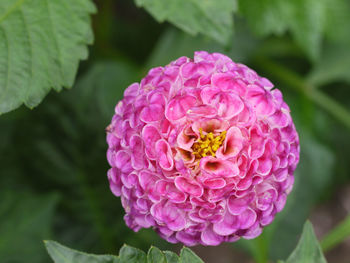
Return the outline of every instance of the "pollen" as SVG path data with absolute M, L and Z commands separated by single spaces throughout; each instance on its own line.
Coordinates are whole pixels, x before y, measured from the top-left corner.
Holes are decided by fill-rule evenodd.
M 226 137 L 226 131 L 221 132 L 221 134 L 216 136 L 211 132 L 210 132 L 205 135 L 204 136 L 203 131 L 201 127 L 199 130 L 200 134 L 200 138 L 193 144 L 192 149 L 196 159 L 200 159 L 207 156 L 211 156 L 216 157 L 216 152 L 222 144 Z

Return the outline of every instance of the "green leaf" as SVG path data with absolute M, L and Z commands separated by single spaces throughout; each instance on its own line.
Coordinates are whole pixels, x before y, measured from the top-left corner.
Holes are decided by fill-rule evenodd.
M 345 81 L 350 83 L 350 59 L 349 44 L 331 44 L 326 46 L 325 50 L 320 59 L 315 65 L 308 77 L 310 83 L 317 86 L 322 85 L 328 84 L 332 82 L 339 81 Z
M 169 251 L 165 251 L 163 252 L 166 258 L 167 262 L 168 263 L 179 263 L 180 259 L 178 255 L 177 255 L 173 252 Z
M 278 34 L 278 35 L 284 33 L 288 28 L 288 22 L 285 18 L 285 16 L 289 16 L 292 11 L 292 7 L 288 1 L 272 0 L 239 0 L 238 2 L 239 12 L 244 15 L 248 23 L 255 33 L 259 35 Z
M 165 255 L 157 248 L 152 246 L 149 250 L 147 256 L 147 263 L 167 263 L 167 261 Z
M 1 189 L 0 194 L 0 253 L 1 262 L 22 262 L 29 259 L 33 262 L 43 262 L 46 256 L 42 246 L 42 240 L 51 236 L 51 227 L 53 220 L 54 211 L 58 200 L 58 196 L 53 194 L 51 195 L 35 195 L 30 193 L 12 192 Z
M 23 103 L 28 107 L 32 108 L 38 105 L 52 87 L 58 92 L 64 87 L 72 87 L 80 60 L 87 58 L 88 54 L 87 44 L 93 43 L 93 35 L 90 23 L 90 14 L 96 11 L 91 0 L 33 0 L 29 1 L 23 0 L 1 0 L 0 5 L 0 114 L 10 111 L 18 107 Z
M 54 241 L 45 241 L 45 245 L 47 249 L 49 254 L 55 263 L 118 263 L 120 262 L 118 258 L 118 257 L 110 255 L 98 255 L 88 254 L 71 249 L 60 244 Z
M 195 35 L 198 33 L 202 33 L 223 44 L 227 43 L 233 30 L 233 11 L 235 11 L 236 4 L 234 0 L 223 0 L 219 1 L 213 0 L 174 0 L 170 1 L 158 0 L 134 0 L 139 7 L 143 7 L 159 22 L 168 21 L 190 34 Z
M 180 262 L 183 263 L 204 263 L 193 251 L 188 248 L 185 247 L 181 249 L 180 256 Z
M 327 2 L 326 11 L 327 15 L 326 19 L 325 32 L 327 38 L 333 43 L 349 42 L 350 40 L 349 30 L 350 24 L 350 15 L 349 17 L 350 9 L 350 0 L 328 0 Z
M 257 33 L 261 35 L 275 34 L 279 35 L 284 33 L 288 30 L 290 30 L 295 40 L 298 44 L 309 57 L 310 59 L 315 60 L 319 57 L 321 46 L 322 36 L 324 31 L 326 15 L 326 0 L 297 0 L 291 1 L 269 0 L 239 0 L 239 11 L 245 16 L 253 30 Z
M 147 262 L 147 258 L 145 253 L 143 251 L 136 248 L 131 247 L 127 245 L 125 245 L 120 249 L 119 253 L 120 263 L 145 263 Z
M 304 226 L 302 234 L 297 246 L 285 263 L 327 263 L 327 262 L 323 254 L 320 246 L 316 237 L 311 223 L 307 221 Z
M 293 10 L 293 15 L 289 19 L 291 31 L 295 39 L 298 44 L 309 57 L 311 60 L 316 61 L 320 55 L 322 39 L 324 31 L 325 22 L 326 16 L 326 0 L 295 0 L 290 2 L 294 3 Z

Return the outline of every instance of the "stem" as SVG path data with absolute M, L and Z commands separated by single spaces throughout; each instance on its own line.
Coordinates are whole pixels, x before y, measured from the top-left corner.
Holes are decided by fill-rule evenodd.
M 249 240 L 249 248 L 253 257 L 255 262 L 258 263 L 267 263 L 268 261 L 268 242 L 266 239 L 265 235 L 262 235 L 253 240 Z
M 325 252 L 331 249 L 346 239 L 346 238 L 350 236 L 350 215 L 348 215 L 345 219 L 329 232 L 321 241 L 321 246 L 324 252 Z
M 350 112 L 344 107 L 335 100 L 328 96 L 324 93 L 305 81 L 300 76 L 284 67 L 265 58 L 259 57 L 254 62 L 264 70 L 273 76 L 279 79 L 283 82 L 297 91 L 303 94 L 311 100 L 316 104 L 325 110 L 350 130 Z

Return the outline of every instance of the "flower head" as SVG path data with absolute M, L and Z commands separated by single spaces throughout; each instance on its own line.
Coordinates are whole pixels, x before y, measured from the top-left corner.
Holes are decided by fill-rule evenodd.
M 189 246 L 198 244 L 217 245 L 223 242 L 233 242 L 242 237 L 248 239 L 256 237 L 262 232 L 262 228 L 272 222 L 276 213 L 282 210 L 294 181 L 293 173 L 299 160 L 299 139 L 287 105 L 283 100 L 281 92 L 277 89 L 273 89 L 271 82 L 246 66 L 233 62 L 230 58 L 218 53 L 211 54 L 203 51 L 194 53 L 194 60 L 183 56 L 164 67 L 153 68 L 141 82 L 132 84 L 125 90 L 123 99 L 117 104 L 113 118 L 107 129 L 107 141 L 109 146 L 107 156 L 111 168 L 108 173 L 111 190 L 117 196 L 121 196 L 121 201 L 126 213 L 125 218 L 126 224 L 135 231 L 144 228 L 152 227 L 164 238 L 170 242 L 181 242 Z

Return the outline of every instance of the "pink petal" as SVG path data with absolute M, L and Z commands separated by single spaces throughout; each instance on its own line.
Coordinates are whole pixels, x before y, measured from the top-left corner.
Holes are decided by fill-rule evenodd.
M 213 231 L 211 226 L 209 226 L 202 232 L 201 236 L 201 240 L 203 244 L 203 245 L 207 245 L 214 246 L 218 245 L 223 241 L 223 237 L 219 235 L 218 235 Z
M 200 160 L 200 167 L 203 172 L 207 173 L 221 176 L 226 177 L 232 177 L 238 175 L 239 171 L 237 166 L 236 164 L 229 161 L 222 160 L 211 156 L 207 156 L 209 157 L 205 157 Z
M 243 141 L 244 139 L 240 130 L 238 127 L 231 127 L 227 132 L 226 137 L 224 141 L 223 146 L 219 148 L 216 154 L 218 158 L 227 159 L 236 156 L 241 150 L 243 146 Z
M 230 72 L 225 72 L 227 73 L 217 73 L 212 75 L 212 85 L 219 88 L 224 91 L 235 91 L 238 95 L 243 96 L 245 93 L 247 88 L 245 83 L 239 79 L 237 79 L 235 75 Z
M 142 138 L 138 135 L 133 135 L 130 139 L 130 147 L 132 151 L 131 160 L 132 165 L 134 169 L 138 170 L 144 167 L 145 166 L 144 157 L 143 142 Z
M 203 118 L 211 118 L 216 116 L 217 112 L 215 108 L 211 106 L 207 105 L 199 105 L 201 106 L 197 106 L 190 108 L 187 112 L 187 117 L 191 119 L 195 120 Z
M 204 190 L 203 190 L 202 186 L 197 183 L 196 181 L 192 180 L 190 181 L 189 179 L 179 176 L 175 178 L 175 184 L 178 189 L 191 195 L 191 196 L 195 196 L 198 197 L 202 196 Z
M 121 189 L 122 185 L 120 176 L 120 172 L 119 170 L 115 168 L 112 168 L 108 170 L 108 174 L 107 174 L 110 184 L 110 188 L 113 194 L 117 196 L 121 196 Z
M 272 115 L 275 111 L 275 106 L 273 102 L 272 95 L 264 89 L 257 86 L 256 86 L 249 89 L 246 96 L 247 98 L 254 107 L 257 113 L 257 114 L 262 115 L 268 116 Z
M 208 188 L 211 189 L 219 189 L 223 188 L 226 184 L 226 181 L 222 178 L 211 178 L 213 179 L 208 179 L 203 182 L 203 185 Z
M 155 145 L 155 150 L 160 167 L 165 170 L 169 171 L 173 169 L 174 163 L 171 149 L 167 141 L 163 139 L 161 139 L 157 141 Z
M 253 201 L 254 197 L 254 194 L 252 193 L 240 198 L 235 197 L 237 196 L 230 196 L 227 202 L 229 212 L 233 215 L 238 215 L 240 214 L 248 208 L 249 204 Z
M 146 154 L 151 160 L 155 160 L 156 159 L 155 144 L 161 137 L 157 128 L 152 125 L 145 125 L 142 131 L 142 138 L 144 141 L 146 149 Z
M 121 150 L 116 153 L 115 158 L 116 167 L 120 169 L 122 173 L 128 173 L 132 171 L 133 169 L 131 165 L 131 163 L 130 159 L 131 159 L 130 155 L 127 151 Z
M 237 95 L 232 92 L 222 92 L 219 88 L 209 86 L 202 89 L 201 94 L 202 99 L 204 104 L 212 105 L 217 108 L 218 115 L 226 119 L 230 119 L 235 116 L 239 114 L 244 108 L 244 104 L 238 95 Z
M 164 110 L 162 105 L 158 104 L 152 104 L 143 108 L 142 112 L 141 110 L 140 118 L 143 122 L 148 123 L 156 122 L 161 120 L 163 118 L 164 114 Z
M 191 108 L 195 106 L 196 102 L 197 101 L 195 97 L 188 95 L 182 95 L 184 96 L 179 96 L 174 98 L 170 101 L 166 107 L 165 111 L 165 115 L 166 117 L 170 122 L 179 120 L 186 116 L 187 111 Z
M 240 228 L 243 229 L 248 229 L 256 222 L 257 216 L 256 212 L 252 209 L 250 208 L 248 208 L 239 215 L 238 216 L 238 220 L 240 224 Z
M 230 235 L 236 232 L 239 228 L 239 224 L 238 217 L 227 212 L 226 212 L 224 217 L 222 221 L 214 224 L 213 227 L 214 232 L 218 234 L 218 235 L 225 236 Z

